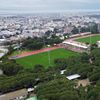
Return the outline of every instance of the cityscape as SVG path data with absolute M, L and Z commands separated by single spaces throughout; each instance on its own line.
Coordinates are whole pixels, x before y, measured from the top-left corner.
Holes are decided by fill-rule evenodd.
M 23 1 L 15 0 L 16 1 L 8 0 L 9 1 L 4 0 L 0 6 L 0 65 L 0 100 L 100 100 L 100 17 L 99 4 L 100 4 L 99 0 L 93 1 L 87 0 L 57 0 L 53 1 L 48 0 L 42 1 L 44 0 L 33 0 L 35 1 L 21 0 Z M 8 4 L 6 8 L 4 4 Z

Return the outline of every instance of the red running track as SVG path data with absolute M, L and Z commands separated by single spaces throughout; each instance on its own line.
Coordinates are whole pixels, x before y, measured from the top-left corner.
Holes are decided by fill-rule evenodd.
M 62 47 L 51 47 L 49 48 L 45 48 L 43 49 L 30 52 L 28 52 L 15 56 L 14 56 L 9 59 L 15 59 L 24 57 L 37 54 L 49 51 L 54 50 L 60 48 L 64 48 Z

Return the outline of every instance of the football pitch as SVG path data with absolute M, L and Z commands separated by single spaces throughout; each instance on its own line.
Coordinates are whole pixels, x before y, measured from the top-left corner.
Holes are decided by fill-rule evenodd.
M 76 41 L 86 43 L 87 43 L 91 44 L 89 43 L 94 44 L 98 41 L 100 41 L 100 35 L 95 35 L 97 36 L 93 36 L 89 37 L 91 36 L 84 38 L 76 39 Z
M 39 64 L 44 66 L 46 69 L 49 65 L 49 63 L 51 67 L 52 66 L 54 65 L 54 60 L 58 58 L 65 58 L 79 54 L 65 49 L 64 48 L 60 48 L 58 49 L 46 52 L 33 55 L 21 58 L 16 59 L 17 63 L 25 67 L 26 68 L 34 68 L 34 66 Z

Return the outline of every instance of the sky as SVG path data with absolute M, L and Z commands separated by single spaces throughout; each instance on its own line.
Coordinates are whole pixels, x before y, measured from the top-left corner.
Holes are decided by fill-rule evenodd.
M 85 11 L 100 10 L 100 0 L 0 0 L 0 13 L 31 13 L 46 12 L 59 12 L 74 11 L 72 12 L 77 11 Z

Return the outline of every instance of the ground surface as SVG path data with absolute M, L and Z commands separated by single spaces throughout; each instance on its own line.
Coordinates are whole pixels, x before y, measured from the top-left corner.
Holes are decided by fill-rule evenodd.
M 23 54 L 26 54 L 28 52 L 33 52 L 30 50 L 20 50 L 22 51 L 18 50 L 20 51 L 17 50 L 13 52 L 10 56 L 11 57 Z
M 16 59 L 17 63 L 18 63 L 25 67 L 26 68 L 33 68 L 34 66 L 35 65 L 40 64 L 46 67 L 46 69 L 49 65 L 48 53 L 49 55 L 50 53 L 50 60 L 51 58 L 50 64 L 51 66 L 54 65 L 54 59 L 61 58 L 67 58 L 67 57 L 76 55 L 77 53 L 67 50 L 66 50 L 62 48 L 57 48 L 59 49 L 51 50 L 49 53 L 48 51 L 36 54 L 31 55 L 33 54 L 29 55 L 31 56 L 27 56 L 20 58 Z
M 78 88 L 81 84 L 84 88 L 85 87 L 87 86 L 91 84 L 90 83 L 89 79 L 84 79 L 82 80 L 78 80 Z
M 28 56 L 41 53 L 46 52 L 52 50 L 59 49 L 57 48 L 61 48 L 63 47 L 54 46 L 56 47 L 43 48 L 39 50 L 32 51 L 26 50 L 28 51 L 24 50 L 26 51 L 15 51 L 15 52 L 11 54 L 9 58 L 12 59 L 22 58 Z
M 89 43 L 93 44 L 97 42 L 98 41 L 100 41 L 100 35 L 95 35 L 97 36 L 91 36 L 83 38 L 76 39 L 76 41 L 85 43 Z

